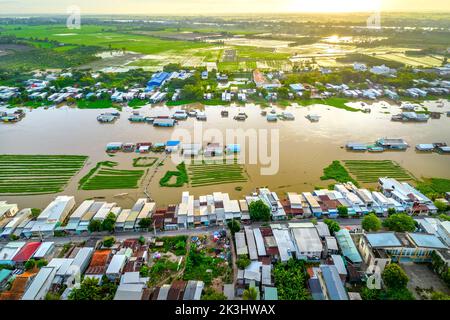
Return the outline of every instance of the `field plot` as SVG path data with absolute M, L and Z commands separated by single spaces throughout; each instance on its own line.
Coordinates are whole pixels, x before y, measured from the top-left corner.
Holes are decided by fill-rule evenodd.
M 231 183 L 242 182 L 246 182 L 248 179 L 243 166 L 238 164 L 195 164 L 188 167 L 191 184 L 192 187 L 200 186 L 206 186 L 211 185 Z
M 376 183 L 379 177 L 387 177 L 394 178 L 400 181 L 404 181 L 413 180 L 411 174 L 394 161 L 388 160 L 342 160 L 347 170 L 359 181 L 363 183 Z
M 0 155 L 0 194 L 44 194 L 55 193 L 63 191 L 69 180 L 84 166 L 87 156 L 67 155 Z
M 122 170 L 112 169 L 118 165 L 118 162 L 104 161 L 105 162 L 100 162 L 85 176 L 79 181 L 79 189 L 86 190 L 120 189 L 127 189 L 138 188 L 138 184 L 144 173 L 144 170 Z

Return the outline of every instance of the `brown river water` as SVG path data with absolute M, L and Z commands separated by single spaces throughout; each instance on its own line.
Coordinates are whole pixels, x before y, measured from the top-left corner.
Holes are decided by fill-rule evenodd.
M 204 109 L 208 118 L 202 125 L 204 129 L 217 129 L 222 133 L 232 128 L 253 129 L 279 129 L 279 169 L 276 175 L 261 175 L 260 164 L 250 164 L 244 165 L 249 177 L 248 182 L 199 187 L 169 188 L 159 188 L 159 181 L 166 171 L 176 166 L 168 159 L 159 167 L 149 186 L 150 195 L 160 206 L 180 202 L 182 191 L 188 190 L 196 196 L 218 191 L 229 192 L 232 199 L 237 199 L 253 191 L 256 187 L 267 186 L 281 195 L 288 191 L 298 192 L 311 190 L 316 186 L 326 186 L 333 181 L 321 181 L 322 170 L 334 160 L 357 159 L 387 159 L 396 161 L 418 178 L 423 177 L 435 177 L 450 178 L 450 156 L 433 153 L 417 153 L 413 147 L 419 143 L 445 142 L 450 145 L 450 119 L 444 113 L 440 119 L 431 119 L 426 123 L 403 123 L 390 121 L 391 114 L 400 113 L 400 108 L 383 102 L 372 104 L 372 113 L 352 112 L 322 105 L 304 107 L 292 106 L 282 109 L 276 108 L 278 112 L 285 110 L 295 115 L 295 121 L 267 122 L 258 106 L 250 105 L 243 107 L 226 107 L 229 112 L 229 118 L 221 118 L 222 106 L 208 106 Z M 174 128 L 157 128 L 145 123 L 130 123 L 127 118 L 133 110 L 124 107 L 119 118 L 114 124 L 99 124 L 95 117 L 106 110 L 83 110 L 63 107 L 55 109 L 38 109 L 29 111 L 23 120 L 14 124 L 0 124 L 0 154 L 76 154 L 89 156 L 87 164 L 71 181 L 62 194 L 74 195 L 78 204 L 87 198 L 102 197 L 107 201 L 115 202 L 124 207 L 131 207 L 137 198 L 144 196 L 144 188 L 154 167 L 143 180 L 139 189 L 129 190 L 111 190 L 89 191 L 78 190 L 78 182 L 97 162 L 106 160 L 119 162 L 118 169 L 133 169 L 131 160 L 139 155 L 132 153 L 118 153 L 112 158 L 105 153 L 105 145 L 110 142 L 164 142 L 170 139 L 175 129 L 185 129 L 192 133 L 194 125 L 200 123 L 193 117 L 181 122 Z M 373 142 L 380 137 L 403 138 L 412 146 L 405 152 L 362 153 L 348 152 L 343 147 L 348 141 Z M 17 203 L 22 207 L 45 207 L 57 194 L 30 196 L 0 196 L 0 200 Z M 169 115 L 181 107 L 145 106 L 139 110 L 142 115 Z M 444 107 L 438 107 L 436 102 L 425 102 L 428 109 L 443 112 L 450 111 L 450 102 L 445 102 Z M 248 117 L 245 122 L 234 121 L 232 116 L 245 111 Z M 321 116 L 320 122 L 312 123 L 304 117 L 313 113 Z M 242 191 L 234 190 L 241 185 Z

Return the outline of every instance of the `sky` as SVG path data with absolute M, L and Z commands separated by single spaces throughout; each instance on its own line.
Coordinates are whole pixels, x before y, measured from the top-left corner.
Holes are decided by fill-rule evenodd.
M 450 0 L 445 0 L 0 0 L 0 14 L 65 14 L 70 6 L 74 5 L 80 7 L 81 13 L 90 14 L 143 14 L 147 15 L 160 14 L 226 14 L 239 13 L 243 14 L 252 13 L 310 13 L 314 12 L 333 13 L 340 12 L 371 12 L 379 8 L 383 11 L 422 12 L 426 11 L 443 12 L 450 12 Z

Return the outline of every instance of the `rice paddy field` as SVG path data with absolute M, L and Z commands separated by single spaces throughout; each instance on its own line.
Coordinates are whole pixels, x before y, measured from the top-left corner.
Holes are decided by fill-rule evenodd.
M 376 183 L 379 177 L 387 177 L 394 178 L 400 181 L 407 181 L 414 180 L 413 176 L 406 170 L 394 161 L 388 160 L 343 160 L 344 165 L 347 170 L 360 182 L 365 183 Z
M 219 184 L 235 183 L 240 182 L 246 182 L 248 178 L 243 166 L 239 164 L 208 164 L 204 163 L 202 164 L 193 164 L 188 167 L 190 181 L 190 185 L 193 187 L 214 185 Z
M 117 162 L 105 161 L 104 162 L 100 162 L 85 176 L 79 181 L 79 189 L 86 190 L 94 190 L 117 189 L 131 189 L 138 188 L 140 179 L 143 177 L 145 170 L 122 170 L 114 169 L 118 164 Z
M 61 192 L 68 183 L 71 178 L 83 167 L 88 157 L 75 155 L 0 155 L 0 194 L 10 195 L 41 194 L 47 194 Z

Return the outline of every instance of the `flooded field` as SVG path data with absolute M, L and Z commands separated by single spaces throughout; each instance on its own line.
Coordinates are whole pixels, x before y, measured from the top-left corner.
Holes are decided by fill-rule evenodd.
M 161 205 L 180 202 L 182 191 L 188 190 L 196 196 L 216 191 L 229 192 L 232 198 L 239 198 L 260 186 L 267 186 L 281 195 L 287 191 L 310 191 L 316 186 L 326 186 L 333 181 L 321 181 L 322 169 L 335 160 L 387 159 L 396 161 L 416 177 L 435 177 L 450 178 L 450 156 L 433 153 L 417 153 L 413 147 L 419 143 L 445 142 L 450 144 L 450 119 L 444 114 L 439 120 L 431 119 L 426 123 L 402 123 L 390 121 L 391 115 L 400 112 L 400 107 L 381 102 L 373 105 L 371 113 L 351 112 L 323 105 L 315 105 L 308 107 L 291 106 L 277 112 L 285 110 L 296 116 L 294 121 L 267 122 L 258 106 L 250 105 L 243 107 L 226 107 L 229 111 L 229 118 L 221 118 L 221 112 L 225 107 L 217 106 L 205 107 L 207 122 L 199 122 L 194 117 L 181 122 L 174 128 L 156 128 L 146 123 L 132 124 L 127 119 L 133 110 L 124 107 L 119 120 L 112 124 L 99 124 L 95 116 L 107 110 L 83 110 L 64 107 L 50 110 L 38 109 L 29 111 L 23 120 L 14 124 L 0 124 L 0 154 L 52 154 L 89 155 L 88 163 L 70 182 L 62 194 L 75 195 L 77 203 L 91 197 L 101 197 L 125 207 L 130 207 L 138 197 L 144 196 L 144 189 L 148 183 L 150 196 Z M 112 157 L 105 153 L 105 145 L 110 142 L 164 142 L 171 139 L 175 129 L 184 129 L 193 133 L 194 124 L 201 124 L 205 129 L 218 129 L 221 133 L 233 128 L 252 129 L 278 129 L 280 138 L 279 149 L 279 170 L 276 175 L 262 176 L 260 170 L 262 166 L 258 164 L 244 165 L 249 178 L 247 182 L 201 187 L 177 188 L 159 188 L 159 180 L 167 170 L 174 170 L 175 166 L 169 158 L 159 167 L 153 166 L 145 176 L 139 189 L 87 191 L 78 190 L 78 181 L 100 161 L 114 161 L 119 163 L 118 169 L 133 169 L 132 159 L 139 156 L 134 153 L 119 153 Z M 404 138 L 411 147 L 405 152 L 361 153 L 348 152 L 343 147 L 347 141 L 373 142 L 380 137 Z M 18 203 L 22 206 L 45 207 L 57 194 L 29 196 L 1 196 L 2 200 Z M 143 114 L 151 116 L 171 114 L 180 107 L 169 108 L 165 106 L 146 106 L 139 110 Z M 450 103 L 446 102 L 443 108 L 435 102 L 424 103 L 430 111 L 450 112 Z M 244 110 L 249 118 L 244 122 L 236 122 L 232 117 Z M 321 115 L 320 122 L 312 123 L 304 117 L 311 113 Z M 149 179 L 155 168 L 157 172 L 149 184 Z M 242 187 L 241 191 L 235 191 L 237 186 Z M 155 154 L 160 158 L 165 155 Z

